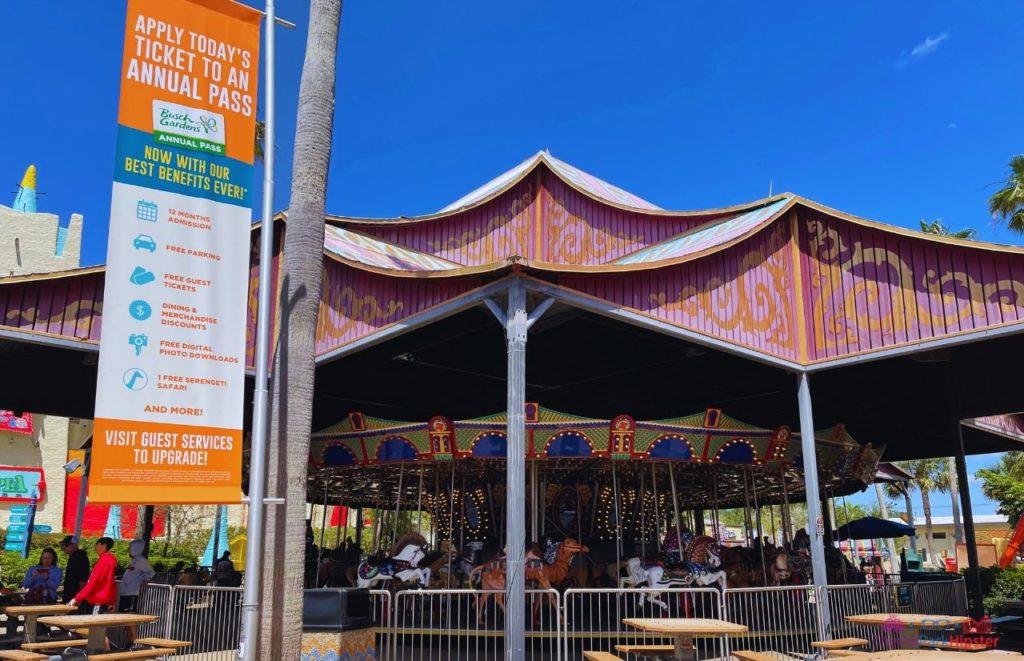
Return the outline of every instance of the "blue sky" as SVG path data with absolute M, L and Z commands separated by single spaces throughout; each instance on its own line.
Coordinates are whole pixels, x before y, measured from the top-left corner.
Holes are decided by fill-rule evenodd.
M 937 218 L 955 228 L 974 226 L 986 240 L 1020 243 L 1021 239 L 992 226 L 985 204 L 1013 154 L 1024 151 L 1019 112 L 1024 105 L 1024 60 L 1018 56 L 1024 15 L 1012 0 L 839 3 L 623 2 L 618 1 L 489 3 L 476 1 L 351 0 L 345 4 L 339 57 L 337 108 L 328 208 L 335 213 L 380 216 L 432 212 L 541 149 L 667 208 L 688 209 L 732 204 L 786 189 L 855 214 L 908 227 Z M 60 0 L 56 3 L 0 2 L 8 65 L 1 117 L 6 128 L 0 166 L 10 200 L 26 164 L 38 164 L 42 211 L 85 214 L 84 265 L 103 262 L 110 197 L 124 2 L 83 3 Z M 299 24 L 297 31 L 279 30 L 278 209 L 287 205 L 294 118 L 307 21 L 305 0 L 279 0 L 279 14 Z

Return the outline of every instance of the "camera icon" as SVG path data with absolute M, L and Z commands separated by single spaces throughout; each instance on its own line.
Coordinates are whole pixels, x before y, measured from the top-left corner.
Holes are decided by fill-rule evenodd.
M 137 333 L 135 334 L 131 334 L 128 339 L 128 343 L 134 347 L 136 357 L 141 355 L 143 348 L 148 346 L 148 335 L 141 333 Z

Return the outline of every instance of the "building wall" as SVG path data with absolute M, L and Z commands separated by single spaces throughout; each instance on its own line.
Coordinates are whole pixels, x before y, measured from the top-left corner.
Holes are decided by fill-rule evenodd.
M 70 435 L 71 447 L 79 447 L 91 429 L 91 424 L 43 414 L 33 414 L 33 435 L 0 432 L 0 464 L 21 467 L 43 467 L 46 486 L 43 500 L 38 503 L 35 522 L 39 525 L 49 525 L 56 532 L 61 532 L 64 503 L 65 475 L 63 467 L 66 462 Z M 0 277 L 77 268 L 80 264 L 83 218 L 78 214 L 71 215 L 62 251 L 57 255 L 60 220 L 55 214 L 22 212 L 0 205 Z M 0 503 L 0 526 L 7 527 L 12 503 Z M 6 404 L 0 401 L 0 409 Z
M 0 432 L 0 464 L 11 466 L 34 468 L 43 468 L 46 485 L 44 497 L 37 505 L 35 524 L 51 526 L 54 532 L 61 532 L 64 502 L 65 474 L 63 467 L 66 461 L 69 438 L 72 444 L 81 444 L 83 435 L 87 436 L 90 432 L 91 422 L 72 420 L 63 417 L 33 414 L 33 433 L 29 435 L 20 433 Z M 0 526 L 7 527 L 11 506 L 17 503 L 0 502 Z
M 55 214 L 22 212 L 0 205 L 0 276 L 19 275 L 77 268 L 80 262 L 83 217 L 78 214 L 72 214 L 67 230 L 67 236 L 61 254 L 57 254 L 59 219 Z
M 955 542 L 952 524 L 933 524 L 933 532 L 932 549 L 937 558 L 956 557 Z M 980 544 L 993 544 L 993 538 L 1009 538 L 1013 531 L 1008 523 L 981 523 L 975 522 L 976 541 Z M 921 518 L 915 521 L 915 526 L 918 533 L 916 541 L 918 553 L 924 555 L 927 551 L 924 520 Z M 909 541 L 905 539 L 897 541 L 897 548 L 909 547 Z

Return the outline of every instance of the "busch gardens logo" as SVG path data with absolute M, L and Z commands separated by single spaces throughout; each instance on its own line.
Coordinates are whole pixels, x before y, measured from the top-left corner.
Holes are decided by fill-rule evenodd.
M 173 103 L 154 100 L 152 108 L 153 116 L 153 140 L 160 144 L 179 147 L 221 155 L 225 154 L 225 140 L 224 119 L 222 115 Z

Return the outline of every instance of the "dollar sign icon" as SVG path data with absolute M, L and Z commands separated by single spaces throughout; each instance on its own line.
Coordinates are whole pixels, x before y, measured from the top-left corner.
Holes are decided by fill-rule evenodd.
M 150 304 L 143 300 L 134 300 L 129 306 L 130 315 L 136 320 L 143 321 L 149 318 L 152 312 Z

